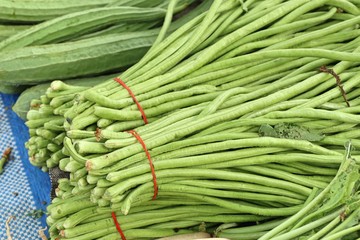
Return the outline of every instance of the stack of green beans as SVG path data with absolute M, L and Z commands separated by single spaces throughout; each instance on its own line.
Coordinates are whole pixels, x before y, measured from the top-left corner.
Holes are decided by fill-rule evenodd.
M 92 86 L 105 80 L 106 76 L 102 77 L 97 77 L 65 81 L 73 84 L 71 85 L 58 81 L 53 82 L 45 95 L 42 95 L 40 100 L 35 100 L 29 105 L 36 106 L 27 113 L 27 120 L 26 124 L 30 130 L 30 138 L 26 146 L 29 150 L 30 161 L 35 165 L 42 167 L 46 170 L 59 164 L 59 158 L 66 157 L 61 153 L 63 136 L 66 134 L 63 127 L 64 119 L 64 114 L 68 108 L 72 106 L 74 102 L 74 96 L 78 93 L 87 89 Z M 195 14 L 202 12 L 208 7 L 209 2 L 202 4 L 190 13 L 183 17 L 178 19 L 172 27 L 172 31 L 177 28 L 181 23 L 186 22 Z M 166 29 L 169 22 L 174 11 L 178 11 L 188 5 L 192 1 L 180 1 L 179 6 L 173 4 L 169 6 L 168 16 L 164 24 Z M 189 96 L 212 92 L 216 90 L 206 85 L 204 89 L 198 87 L 185 92 L 185 96 Z M 19 100 L 16 105 L 19 111 L 23 111 L 22 106 L 24 101 L 26 104 L 30 97 L 24 96 L 20 96 Z M 35 32 L 38 34 L 44 31 L 49 31 L 49 23 L 44 27 L 40 26 Z M 47 123 L 51 119 L 56 120 L 56 126 L 49 128 L 52 123 Z M 42 92 L 42 86 L 37 86 L 34 91 Z M 33 97 L 33 90 L 26 91 L 24 95 L 29 94 Z M 93 126 L 87 126 L 87 130 L 97 128 Z M 136 126 L 141 125 L 137 120 Z M 125 56 L 127 50 L 123 50 Z M 57 151 L 55 156 L 53 149 Z M 47 148 L 49 142 L 50 149 Z M 56 148 L 51 145 L 56 144 Z M 110 76 L 115 78 L 115 75 Z M 46 134 L 46 136 L 41 136 Z M 55 160 L 50 159 L 55 158 Z
M 115 81 L 111 80 L 81 92 L 71 107 L 64 114 L 64 148 L 60 151 L 64 156 L 59 162 L 60 168 L 70 172 L 70 178 L 67 182 L 71 195 L 60 189 L 57 193 L 64 198 L 63 210 L 68 209 L 67 195 L 84 196 L 84 206 L 92 210 L 85 211 L 82 206 L 56 218 L 56 201 L 50 207 L 50 223 L 57 225 L 54 237 L 58 234 L 73 239 L 89 239 L 94 236 L 115 239 L 119 238 L 108 212 L 115 211 L 124 222 L 135 217 L 140 206 L 151 208 L 164 201 L 176 199 L 189 208 L 188 201 L 211 207 L 221 208 L 222 214 L 229 210 L 236 217 L 246 216 L 259 217 L 262 223 L 256 230 L 220 229 L 243 224 L 254 225 L 257 220 L 239 220 L 217 219 L 215 225 L 226 224 L 211 230 L 223 234 L 239 231 L 253 233 L 245 236 L 240 235 L 238 239 L 272 239 L 279 234 L 279 239 L 291 239 L 295 236 L 304 236 L 314 229 L 309 227 L 287 234 L 292 225 L 287 221 L 300 212 L 307 214 L 324 199 L 327 191 L 330 205 L 336 192 L 330 186 L 346 185 L 348 197 L 359 178 L 356 174 L 342 175 L 349 159 L 349 146 L 344 161 L 343 152 L 344 145 L 350 138 L 354 147 L 360 146 L 359 138 L 359 64 L 359 6 L 351 1 L 302 0 L 278 1 L 230 1 L 215 0 L 209 10 L 190 21 L 166 38 L 161 33 L 147 54 L 135 65 L 119 76 L 133 92 L 143 108 L 149 123 L 145 125 L 140 112 L 127 91 Z M 108 215 L 100 221 L 110 223 L 103 228 L 75 238 L 68 232 L 78 232 L 81 225 L 89 231 L 91 224 L 68 225 L 63 222 L 80 216 L 85 220 L 105 208 Z M 144 142 L 153 162 L 159 191 L 157 198 L 153 200 L 155 183 L 144 148 L 132 134 L 131 129 L 135 130 Z M 343 210 L 343 199 L 320 212 L 328 217 L 319 221 L 325 225 Z M 177 219 L 172 228 L 182 228 L 184 219 Z M 277 226 L 282 229 L 274 233 L 268 230 Z M 359 160 L 359 151 L 354 149 L 354 158 Z M 203 215 L 199 221 L 212 222 Z M 358 168 L 357 161 L 351 161 L 354 168 Z M 145 232 L 153 226 L 143 225 Z M 177 208 L 173 205 L 167 203 L 166 208 Z M 78 214 L 73 217 L 66 214 Z
M 30 161 L 33 165 L 40 167 L 45 171 L 51 168 L 59 165 L 59 160 L 66 156 L 62 153 L 63 144 L 63 140 L 66 135 L 63 125 L 65 120 L 63 116 L 66 111 L 73 105 L 75 96 L 78 92 L 89 88 L 103 81 L 105 77 L 98 77 L 96 78 L 87 79 L 76 85 L 71 85 L 61 81 L 56 81 L 52 82 L 51 86 L 45 90 L 47 94 L 41 95 L 40 99 L 33 99 L 30 104 L 30 109 L 27 113 L 27 119 L 26 124 L 29 129 L 30 138 L 25 145 L 28 150 Z
M 34 86 L 27 89 L 21 93 L 12 109 L 17 115 L 25 121 L 27 120 L 26 115 L 30 109 L 37 109 L 41 106 L 36 103 L 41 98 L 53 98 L 49 95 L 48 97 L 46 94 L 54 91 L 54 89 L 50 87 L 52 82 L 48 82 L 50 83 L 45 83 Z M 61 81 L 67 85 L 82 86 L 94 86 L 110 78 L 118 75 L 118 73 L 114 74 L 109 74 L 101 76 L 83 78 Z M 66 92 L 64 91 L 57 90 L 58 94 L 62 93 L 66 94 Z M 32 104 L 32 106 L 30 102 L 36 99 Z
M 290 19 L 298 17 L 298 13 L 302 11 L 310 11 L 326 4 L 326 0 L 309 3 L 303 2 L 297 2 L 299 9 L 295 10 L 296 6 L 291 2 L 286 2 L 280 5 L 284 11 L 265 13 L 269 8 L 265 8 L 267 1 L 255 6 L 253 11 L 249 10 L 239 22 L 246 23 L 257 14 L 265 15 L 258 20 L 252 22 L 220 38 L 227 28 L 233 27 L 225 16 L 237 17 L 243 12 L 243 8 L 235 8 L 230 4 L 239 4 L 231 1 L 219 8 L 220 2 L 214 4 L 202 22 L 194 29 L 193 24 L 200 20 L 195 19 L 155 47 L 136 65 L 124 73 L 121 77 L 129 80 L 128 85 L 138 96 L 138 100 L 144 102 L 148 100 L 167 101 L 167 105 L 156 106 L 155 109 L 145 109 L 146 115 L 150 117 L 169 113 L 167 109 L 173 110 L 191 105 L 196 106 L 183 111 L 189 114 L 175 120 L 183 120 L 181 128 L 177 133 L 173 125 L 167 129 L 174 129 L 158 138 L 163 140 L 152 141 L 150 148 L 184 137 L 218 123 L 235 119 L 246 115 L 271 105 L 300 96 L 303 92 L 317 84 L 322 84 L 318 88 L 314 88 L 307 96 L 331 88 L 338 93 L 335 84 L 321 83 L 332 78 L 329 74 L 312 72 L 325 64 L 334 64 L 339 60 L 346 60 L 335 65 L 334 69 L 338 74 L 349 71 L 344 80 L 351 79 L 355 81 L 349 88 L 356 86 L 356 78 L 349 68 L 356 67 L 357 55 L 347 51 L 356 51 L 358 40 L 355 35 L 347 36 L 346 40 L 335 37 L 334 33 L 347 26 L 349 31 L 358 20 L 356 17 L 341 22 L 320 30 L 300 33 L 294 37 L 292 33 L 286 39 L 275 44 L 267 42 L 263 50 L 244 55 L 240 55 L 244 49 L 249 50 L 246 42 L 242 45 L 238 46 L 236 39 L 244 36 L 244 31 L 250 28 L 254 31 L 264 25 L 274 23 L 270 28 L 252 34 L 259 37 L 264 32 L 273 34 L 283 27 Z M 126 97 L 127 92 L 114 81 L 96 87 L 83 93 L 87 100 L 75 106 L 65 114 L 67 120 L 66 129 L 77 130 L 81 129 L 97 122 L 98 127 L 120 131 L 128 129 L 117 128 L 120 124 L 124 125 L 130 120 L 141 121 L 141 115 L 131 98 Z M 231 89 L 219 97 L 213 105 L 204 110 L 207 99 L 189 102 L 184 99 L 184 106 L 181 98 L 168 102 L 166 92 L 205 82 L 214 85 L 221 89 Z M 279 57 L 293 57 L 294 61 L 286 64 L 287 68 L 282 78 L 274 80 L 273 72 L 258 78 L 243 77 L 262 70 L 259 66 L 273 69 L 276 62 L 271 59 L 276 57 L 278 61 L 288 61 Z M 121 149 L 97 158 L 89 159 L 87 163 L 88 170 L 100 168 L 110 165 L 122 159 L 115 157 Z M 321 43 L 321 48 L 296 48 L 289 50 L 281 49 L 308 43 L 325 34 L 332 35 L 329 46 Z M 235 87 L 254 85 L 249 94 L 241 94 L 237 91 L 243 90 Z M 185 55 L 179 56 L 178 52 L 191 54 L 197 48 L 201 49 L 179 64 Z M 168 55 L 172 56 L 173 61 L 168 60 L 154 70 L 155 63 L 159 63 Z M 326 18 L 320 19 L 320 25 L 328 18 L 333 17 L 337 12 L 332 8 Z M 178 51 L 174 52 L 175 44 L 181 39 L 185 42 Z M 204 37 L 197 40 L 198 46 L 190 39 L 197 37 L 201 32 L 205 32 Z M 166 127 L 175 121 L 171 117 L 161 126 Z M 215 44 L 205 39 L 205 35 L 214 37 Z M 228 41 L 234 42 L 234 50 L 224 43 Z M 216 19 L 217 8 L 225 13 Z M 206 65 L 205 63 L 215 57 L 219 57 L 214 61 Z M 241 39 L 254 39 L 251 34 Z M 182 37 L 175 40 L 174 36 L 181 33 Z M 307 20 L 300 20 L 302 29 L 310 26 L 304 27 L 303 21 Z M 156 134 L 159 135 L 163 129 L 158 128 Z M 160 50 L 168 44 L 168 50 Z M 270 58 L 270 60 L 264 63 L 264 58 Z M 108 151 L 106 145 L 101 151 Z M 200 113 L 201 118 L 193 119 Z M 331 47 L 339 51 L 327 50 Z M 223 57 L 218 55 L 223 50 Z M 250 64 L 257 65 L 250 69 Z M 185 31 L 193 28 L 193 32 Z M 150 138 L 155 136 L 149 132 Z M 247 2 L 250 8 L 252 2 Z M 140 136 L 144 134 L 139 130 Z M 252 61 L 248 66 L 247 61 Z M 336 44 L 339 40 L 342 44 Z M 177 63 L 179 65 L 171 69 Z M 278 22 L 272 23 L 280 18 Z M 212 24 L 209 19 L 214 20 Z M 167 73 L 166 68 L 170 69 Z M 190 70 L 194 71 L 187 74 Z M 281 19 L 287 13 L 289 14 Z
M 358 214 L 360 209 L 358 203 L 359 197 L 356 193 L 358 190 L 359 166 L 351 155 L 351 141 L 345 144 L 346 150 L 340 167 L 336 175 L 330 183 L 323 190 L 314 189 L 301 210 L 289 218 L 283 219 L 277 219 L 270 221 L 263 221 L 262 223 L 252 226 L 237 227 L 237 223 L 229 224 L 223 224 L 216 229 L 216 235 L 232 239 L 258 239 L 263 240 L 272 239 L 279 240 L 305 238 L 312 240 L 322 239 L 326 240 L 343 239 L 357 239 L 358 235 L 357 231 L 359 230 L 358 222 L 359 218 Z
M 357 185 L 355 179 L 359 179 L 359 166 L 354 157 L 350 156 L 351 147 L 347 143 L 345 155 L 339 154 L 336 159 L 338 171 L 334 167 L 332 172 L 333 176 L 329 182 L 318 188 L 309 189 L 307 197 L 303 197 L 304 203 L 299 209 L 279 208 L 280 202 L 267 202 L 270 205 L 266 208 L 266 201 L 259 203 L 265 196 L 260 194 L 251 201 L 236 201 L 231 205 L 228 199 L 236 196 L 250 197 L 245 188 L 260 192 L 262 191 L 283 196 L 291 192 L 261 187 L 256 184 L 239 184 L 222 181 L 212 181 L 191 180 L 173 176 L 165 181 L 160 182 L 161 186 L 165 186 L 169 183 L 160 193 L 157 199 L 148 204 L 145 198 L 138 196 L 132 199 L 133 206 L 129 215 L 124 216 L 123 207 L 132 193 L 128 194 L 120 204 L 115 204 L 111 207 L 100 207 L 89 199 L 90 192 L 84 188 L 77 189 L 72 186 L 77 184 L 68 179 L 60 179 L 59 188 L 56 192 L 58 196 L 48 208 L 49 215 L 47 219 L 53 239 L 60 236 L 64 239 L 90 239 L 95 237 L 99 239 L 119 239 L 119 235 L 111 217 L 111 212 L 115 212 L 127 239 L 152 239 L 156 237 L 169 236 L 184 233 L 199 231 L 199 226 L 204 225 L 201 229 L 217 236 L 233 239 L 293 239 L 304 234 L 314 239 L 327 235 L 331 239 L 353 233 L 358 229 L 356 222 L 358 211 Z M 221 195 L 221 200 L 214 197 L 206 197 L 217 187 L 224 190 L 217 191 L 216 195 Z M 196 187 L 198 197 L 194 197 L 186 192 Z M 181 194 L 171 192 L 174 188 L 178 190 L 181 185 Z M 254 226 L 238 227 L 244 223 Z M 276 173 L 276 169 L 269 168 L 271 172 Z M 293 192 L 290 199 L 297 198 Z M 311 156 L 302 156 L 309 161 Z M 312 164 L 327 161 L 323 159 Z M 231 188 L 236 189 L 230 196 Z M 292 178 L 287 174 L 282 174 L 288 178 Z M 290 217 L 286 217 L 287 214 L 294 214 Z M 327 171 L 324 166 L 323 173 Z M 290 190 L 294 191 L 294 185 Z M 243 205 L 241 211 L 239 205 Z M 317 231 L 312 233 L 311 229 Z M 276 180 L 272 179 L 275 184 Z
M 284 11 L 278 11 L 278 16 L 268 9 L 265 1 L 243 16 L 244 10 L 240 7 L 233 7 L 217 18 L 215 6 L 209 13 L 206 19 L 199 24 L 203 16 L 199 16 L 151 50 L 140 62 L 120 76 L 132 90 L 141 102 L 158 97 L 159 99 L 170 92 L 189 88 L 189 86 L 205 84 L 220 86 L 224 89 L 228 89 L 249 84 L 255 85 L 257 80 L 267 83 L 286 75 L 287 71 L 306 66 L 293 74 L 306 72 L 310 69 L 315 70 L 322 65 L 333 65 L 338 60 L 350 60 L 350 58 L 340 58 L 340 54 L 335 54 L 335 50 L 347 55 L 346 51 L 353 51 L 357 43 L 358 31 L 353 28 L 356 18 L 343 21 L 330 27 L 315 31 L 308 32 L 304 31 L 313 25 L 318 26 L 332 18 L 337 14 L 335 8 L 331 8 L 326 14 L 291 22 L 286 21 L 282 24 L 274 24 L 269 28 L 255 32 L 262 27 L 274 22 L 278 18 L 293 10 L 297 6 L 286 3 L 278 5 L 283 7 Z M 125 89 L 113 80 L 83 93 L 87 100 L 66 114 L 72 120 L 71 129 L 83 129 L 87 124 L 98 123 L 100 127 L 105 127 L 114 120 L 119 121 L 132 119 L 139 120 L 141 116 L 132 100 Z M 292 47 L 305 47 L 296 51 L 280 50 Z M 329 36 L 328 42 L 316 41 L 324 35 Z M 180 99 L 175 99 L 171 104 L 176 106 L 181 104 Z M 150 109 L 147 114 L 145 107 L 145 113 L 150 116 L 154 115 L 154 109 Z M 304 5 L 305 10 L 314 4 L 309 3 Z M 350 33 L 339 36 L 339 30 Z M 333 58 L 315 61 L 318 57 Z M 264 16 L 256 21 L 251 21 L 260 15 Z M 219 11 L 230 6 L 222 5 Z M 229 5 L 237 3 L 229 1 Z M 297 2 L 299 6 L 305 3 Z M 295 60 L 290 62 L 288 58 Z M 194 101 L 194 105 L 200 102 Z M 165 98 L 163 101 L 170 101 Z M 252 6 L 250 1 L 248 5 Z
M 9 27 L 4 28 L 8 37 L 0 42 L 0 56 L 4 61 L 0 63 L 0 92 L 7 93 L 20 93 L 28 86 L 59 79 L 63 80 L 83 77 L 96 76 L 120 71 L 137 62 L 147 51 L 155 40 L 162 22 L 167 13 L 166 8 L 170 1 L 166 0 L 160 1 L 137 1 L 133 3 L 125 1 L 115 1 L 116 5 L 105 6 L 113 1 L 103 2 L 97 6 L 89 3 L 90 7 L 79 8 L 75 11 L 52 18 L 25 28 L 21 26 L 13 29 Z M 172 6 L 171 13 L 182 15 L 177 22 L 169 31 L 173 31 L 187 19 L 192 18 L 206 9 L 210 2 L 205 3 L 193 13 L 185 14 L 181 13 L 192 4 L 198 4 L 198 1 L 190 0 L 179 0 L 177 4 Z M 43 11 L 48 7 L 45 2 L 41 7 Z M 67 11 L 75 4 L 69 2 Z M 28 8 L 34 7 L 30 0 Z M 60 7 L 55 2 L 53 8 Z M 79 3 L 80 7 L 86 3 Z M 0 23 L 2 16 L 0 12 Z
M 297 120 L 304 122 L 310 120 L 305 118 L 270 119 L 264 118 L 249 119 L 242 119 L 218 125 L 208 129 L 209 133 L 201 132 L 188 138 L 153 147 L 161 137 L 153 133 L 153 138 L 144 138 L 151 155 L 159 184 L 159 195 L 166 194 L 167 191 L 174 192 L 188 193 L 187 198 L 197 198 L 202 195 L 214 197 L 218 196 L 255 202 L 265 206 L 282 207 L 293 205 L 302 204 L 313 187 L 323 188 L 334 177 L 341 160 L 342 146 L 347 139 L 358 137 L 358 131 L 341 132 L 342 137 L 328 136 L 320 140 L 317 145 L 305 140 L 264 137 L 259 138 L 257 132 L 260 124 L 272 122 L 272 124 Z M 85 142 L 81 140 L 74 141 L 74 146 L 69 138 L 65 138 L 64 142 L 66 151 L 72 158 L 68 164 L 73 167 L 73 176 L 77 173 L 82 172 L 81 178 L 74 179 L 78 185 L 89 187 L 92 191 L 91 200 L 102 206 L 118 206 L 119 201 L 124 214 L 129 214 L 132 202 L 138 197 L 143 197 L 145 201 L 151 201 L 153 185 L 149 164 L 144 153 L 130 134 L 126 133 L 118 133 L 107 130 L 103 130 L 97 133 L 101 139 L 112 138 L 103 142 Z M 103 161 L 94 161 L 93 168 L 86 175 L 85 159 L 96 156 Z M 238 211 L 243 211 L 242 208 L 235 208 L 230 201 L 227 205 Z M 172 180 L 173 177 L 185 178 L 185 181 Z M 238 190 L 242 186 L 241 193 L 232 192 L 233 187 Z M 179 126 L 170 125 L 168 129 L 175 129 Z M 264 214 L 259 210 L 251 213 L 258 214 Z M 338 141 L 329 141 L 336 138 Z M 109 152 L 109 155 L 100 155 Z M 320 143 L 327 147 L 321 147 Z M 358 147 L 358 142 L 354 140 Z
M 152 239 L 162 237 L 202 231 L 206 231 L 210 232 L 218 226 L 217 222 L 224 222 L 228 223 L 237 222 L 253 222 L 263 220 L 269 218 L 247 214 L 235 214 L 232 210 L 219 206 L 213 206 L 202 201 L 186 199 L 180 196 L 160 197 L 151 205 L 143 204 L 139 201 L 132 210 L 132 214 L 128 216 L 124 216 L 119 209 L 106 207 L 99 207 L 88 199 L 89 193 L 83 190 L 79 192 L 74 191 L 72 184 L 68 179 L 59 179 L 59 187 L 56 192 L 58 196 L 53 200 L 53 204 L 48 207 L 48 216 L 47 221 L 52 239 L 59 237 L 62 239 L 88 239 L 92 238 L 101 239 L 118 239 L 119 235 L 114 224 L 111 213 L 115 213 L 123 231 L 127 239 Z

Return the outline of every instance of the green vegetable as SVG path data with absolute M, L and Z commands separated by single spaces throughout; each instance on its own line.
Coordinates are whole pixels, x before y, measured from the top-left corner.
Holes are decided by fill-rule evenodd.
M 158 8 L 144 8 L 126 7 L 103 8 L 96 8 L 65 15 L 33 26 L 8 38 L 0 43 L 0 50 L 11 50 L 33 45 L 40 45 L 59 42 L 63 42 L 86 33 L 89 33 L 116 23 L 147 22 L 159 20 L 165 16 L 165 10 Z
M 116 34 L 73 42 L 41 46 L 33 46 L 0 53 L 3 61 L 0 64 L 0 82 L 6 84 L 20 84 L 27 85 L 34 84 L 46 81 L 50 79 L 67 79 L 82 76 L 99 74 L 107 71 L 124 68 L 136 62 L 146 51 L 150 47 L 156 36 L 156 31 L 139 32 L 124 34 Z
M 10 94 L 15 94 L 20 93 L 26 89 L 26 86 L 16 85 L 12 85 L 12 84 L 10 85 L 4 84 L 0 86 L 0 91 L 1 93 Z
M 165 15 L 165 11 L 161 8 L 163 4 L 158 4 L 147 8 L 131 7 L 124 5 L 120 7 L 93 8 L 61 16 L 33 26 L 1 42 L 0 48 L 4 53 L 0 53 L 9 57 L 8 62 L 0 67 L 2 77 L 2 92 L 17 93 L 23 90 L 19 85 L 32 85 L 56 79 L 66 79 L 78 77 L 87 77 L 121 70 L 135 63 L 150 47 L 160 29 L 146 30 L 156 26 Z M 173 7 L 175 14 L 188 6 L 192 1 L 184 0 L 177 7 Z M 189 19 L 192 15 L 186 16 L 179 19 L 177 25 L 172 26 L 169 31 L 174 31 L 184 20 Z M 198 12 L 205 11 L 203 7 L 198 10 Z M 80 65 L 75 69 L 73 65 Z M 99 66 L 98 62 L 103 62 Z
M 66 14 L 83 10 L 88 9 L 105 6 L 110 3 L 114 2 L 114 0 L 97 0 L 89 2 L 85 0 L 76 1 L 76 2 L 68 0 L 54 1 L 43 0 L 37 1 L 30 1 L 23 0 L 17 1 L 3 0 L 0 4 L 0 21 L 5 22 L 27 22 L 31 23 L 44 21 L 50 19 Z
M 50 83 L 39 84 L 28 88 L 20 94 L 20 95 L 12 109 L 16 114 L 24 120 L 26 120 L 26 115 L 30 108 L 34 108 L 36 109 L 40 106 L 35 106 L 30 104 L 33 99 L 38 99 L 45 94 L 47 90 L 50 86 Z M 114 77 L 119 74 L 110 74 L 112 75 L 107 75 L 96 77 L 88 78 L 84 78 L 69 80 L 64 81 L 64 83 L 72 85 L 83 86 L 93 86 L 106 80 Z
M 300 211 L 289 219 L 270 231 L 259 239 L 287 239 L 290 237 L 295 237 L 302 233 L 306 232 L 313 228 L 315 228 L 335 218 L 338 218 L 341 212 L 346 211 L 346 209 L 342 206 L 345 202 L 349 202 L 353 198 L 357 199 L 357 197 L 353 195 L 356 179 L 359 179 L 358 172 L 358 167 L 354 162 L 350 155 L 351 147 L 351 143 L 347 143 L 343 161 L 336 176 L 323 191 L 322 191 Z M 327 213 L 332 211 L 336 210 L 334 214 L 328 214 L 326 218 L 322 224 L 316 225 L 315 221 L 308 225 L 303 224 L 316 217 L 321 218 L 322 213 L 327 212 Z M 281 233 L 279 237 L 274 237 L 276 234 L 292 225 L 296 225 L 292 228 L 297 228 L 297 230 L 288 231 L 287 233 Z M 312 227 L 308 228 L 304 231 L 306 225 Z M 304 225 L 304 228 L 299 226 Z M 348 209 L 351 211 L 354 209 Z
M 12 149 L 13 148 L 7 148 L 3 153 L 0 160 L 0 174 L 3 173 L 4 169 L 4 166 L 9 160 Z
M 127 239 L 152 239 L 177 233 L 203 231 L 232 239 L 312 239 L 348 237 L 357 237 L 359 171 L 359 151 L 351 147 L 360 145 L 359 116 L 359 41 L 357 27 L 360 19 L 357 15 L 358 6 L 349 1 L 301 0 L 229 1 L 215 0 L 208 10 L 189 21 L 167 36 L 161 33 L 149 51 L 135 64 L 118 77 L 127 87 L 112 79 L 90 88 L 84 88 L 54 83 L 55 87 L 39 99 L 44 104 L 36 110 L 29 112 L 27 125 L 31 126 L 32 136 L 27 145 L 35 164 L 52 166 L 58 160 L 61 168 L 71 173 L 67 183 L 61 185 L 50 211 L 49 222 L 54 224 L 50 232 L 52 237 L 61 236 L 65 239 L 119 239 L 119 234 L 114 224 L 114 213 Z M 64 145 L 61 154 L 42 147 L 56 135 L 52 144 Z M 147 122 L 139 111 L 141 105 L 147 117 Z M 164 22 L 162 33 L 168 29 L 168 21 Z M 346 12 L 338 15 L 339 5 Z M 171 1 L 168 17 L 175 5 Z M 324 72 L 324 68 L 331 69 L 332 73 Z M 128 87 L 139 103 L 134 103 L 134 99 Z
M 9 38 L 9 37 L 19 33 L 20 32 L 32 26 L 30 25 L 0 25 L 0 41 L 3 41 L 5 39 Z

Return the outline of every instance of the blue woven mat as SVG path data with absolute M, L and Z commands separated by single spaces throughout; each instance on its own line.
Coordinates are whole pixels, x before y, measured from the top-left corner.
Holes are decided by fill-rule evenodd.
M 45 220 L 47 216 L 43 215 L 40 219 L 28 215 L 36 210 L 45 210 L 50 200 L 50 191 L 51 187 L 49 175 L 43 172 L 39 169 L 31 165 L 28 159 L 28 154 L 23 144 L 29 139 L 28 130 L 23 121 L 11 110 L 11 106 L 16 102 L 17 95 L 10 95 L 0 94 L 0 154 L 2 154 L 6 148 L 11 147 L 13 148 L 11 159 L 6 165 L 4 171 L 0 176 L 0 240 L 4 240 L 8 239 L 6 232 L 6 221 L 11 215 L 16 217 L 9 222 L 11 236 L 14 240 L 41 239 L 38 232 L 39 229 L 45 228 L 46 224 Z

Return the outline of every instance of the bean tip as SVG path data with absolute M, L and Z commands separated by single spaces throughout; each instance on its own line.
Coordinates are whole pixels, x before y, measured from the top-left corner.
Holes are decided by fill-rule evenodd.
M 6 149 L 3 154 L 3 157 L 8 158 L 12 151 L 12 148 L 10 147 Z
M 101 129 L 99 128 L 97 128 L 94 134 L 95 134 L 96 140 L 99 142 L 101 139 L 102 138 L 101 133 Z
M 90 160 L 87 160 L 85 166 L 86 166 L 86 170 L 88 171 L 92 170 L 92 164 Z

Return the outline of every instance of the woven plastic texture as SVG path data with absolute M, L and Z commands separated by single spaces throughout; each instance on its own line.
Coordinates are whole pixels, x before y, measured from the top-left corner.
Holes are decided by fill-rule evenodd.
M 43 215 L 40 219 L 29 216 L 36 211 L 40 212 L 45 210 L 47 205 L 50 201 L 50 180 L 48 174 L 33 166 L 29 163 L 27 152 L 24 145 L 28 138 L 28 131 L 24 123 L 11 109 L 17 97 L 13 95 L 6 95 L 0 94 L 0 151 L 1 155 L 8 147 L 14 148 L 10 156 L 10 161 L 4 166 L 4 171 L 0 176 L 0 240 L 8 239 L 5 226 L 7 219 L 11 216 L 16 217 L 9 222 L 11 238 L 15 240 L 30 239 L 41 239 L 37 231 L 46 226 L 45 220 L 47 216 Z

